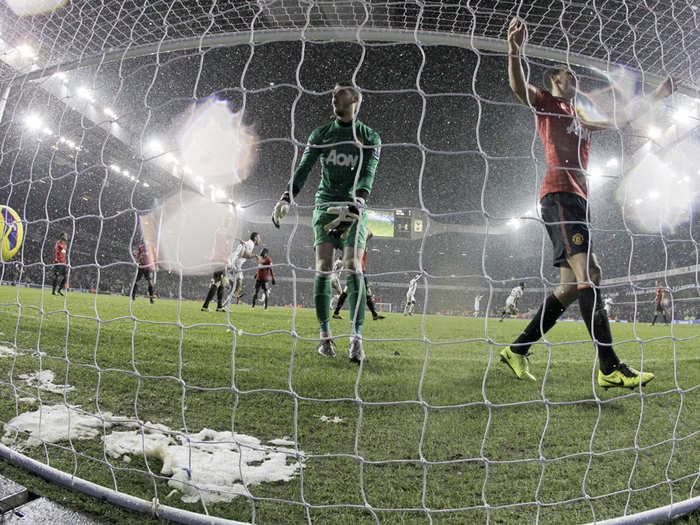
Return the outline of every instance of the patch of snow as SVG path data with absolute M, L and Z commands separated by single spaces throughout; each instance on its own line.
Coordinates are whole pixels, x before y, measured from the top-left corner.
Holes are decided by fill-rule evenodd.
M 21 414 L 17 416 L 4 425 L 5 432 L 2 439 L 3 443 L 9 445 L 15 440 L 17 432 L 29 433 L 29 437 L 24 445 L 28 447 L 38 446 L 45 442 L 54 443 L 62 441 L 94 438 L 102 432 L 103 426 L 109 428 L 115 423 L 121 421 L 112 417 L 111 413 L 105 412 L 100 416 L 89 414 L 85 414 L 76 410 L 77 407 L 68 407 L 64 405 L 41 405 L 38 410 Z
M 316 416 L 323 422 L 336 423 L 341 423 L 345 420 L 337 416 L 334 416 L 333 418 L 323 415 L 321 416 Z
M 242 434 L 233 434 L 229 431 L 218 432 L 207 428 L 195 434 L 178 434 L 168 429 L 144 428 L 143 431 L 114 432 L 103 437 L 106 453 L 115 458 L 127 454 L 159 458 L 163 464 L 161 474 L 172 477 L 168 484 L 182 493 L 181 500 L 186 503 L 193 503 L 201 500 L 206 503 L 229 502 L 238 495 L 250 495 L 246 486 L 253 486 L 264 482 L 291 481 L 297 473 L 303 458 L 297 458 L 295 449 L 263 446 L 259 439 Z M 287 464 L 287 458 L 294 458 L 293 463 Z
M 42 390 L 58 394 L 61 394 L 75 390 L 75 387 L 68 385 L 58 385 L 53 383 L 55 375 L 52 370 L 43 370 L 19 375 L 18 378 L 24 380 L 29 387 L 35 387 Z

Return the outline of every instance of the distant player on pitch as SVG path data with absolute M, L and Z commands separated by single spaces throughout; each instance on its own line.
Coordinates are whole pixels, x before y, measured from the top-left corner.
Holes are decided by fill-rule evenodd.
M 423 275 L 419 274 L 414 277 L 409 283 L 409 286 L 406 295 L 406 301 L 403 314 L 404 315 L 412 316 L 415 309 L 415 295 L 418 284 L 418 282 Z
M 474 311 L 473 315 L 474 319 L 479 317 L 480 306 L 480 302 L 483 297 L 483 295 L 476 295 L 474 299 Z
M 513 288 L 508 296 L 500 318 L 499 322 L 502 322 L 506 315 L 510 315 L 517 316 L 519 312 L 518 306 L 520 298 L 524 295 L 525 283 L 521 281 L 518 286 Z
M 665 294 L 664 289 L 661 285 L 659 281 L 656 281 L 657 290 L 654 298 L 651 303 L 654 304 L 654 314 L 651 326 L 654 326 L 656 320 L 659 315 L 663 315 L 664 323 L 668 325 L 664 304 L 664 298 Z
M 155 300 L 153 285 L 153 277 L 154 265 L 146 245 L 142 240 L 137 249 L 133 253 L 138 266 L 137 274 L 133 286 L 131 294 L 132 300 L 135 300 L 138 289 L 138 282 L 142 277 L 147 281 L 148 293 L 150 299 L 150 303 L 153 304 Z
M 339 257 L 334 260 L 333 267 L 331 278 L 332 297 L 331 304 L 331 309 L 335 309 L 337 307 L 340 296 L 344 293 L 343 287 L 340 281 L 340 274 L 342 270 L 342 257 Z
M 316 194 L 313 220 L 316 273 L 314 284 L 314 301 L 320 329 L 320 344 L 318 351 L 322 356 L 332 357 L 336 355 L 330 327 L 331 277 L 334 249 L 343 249 L 343 266 L 346 271 L 350 306 L 351 330 L 349 357 L 351 362 L 359 363 L 365 359 L 362 343 L 362 332 L 365 308 L 365 294 L 360 261 L 365 245 L 367 229 L 366 202 L 370 194 L 379 160 L 381 143 L 379 134 L 357 119 L 361 98 L 359 90 L 350 82 L 342 82 L 335 85 L 332 97 L 334 120 L 317 128 L 311 134 L 299 164 L 273 211 L 272 222 L 277 228 L 284 216 L 288 213 L 291 201 L 303 187 L 316 161 L 321 160 L 321 180 Z
M 215 232 L 214 244 L 209 258 L 214 267 L 214 271 L 210 283 L 211 284 L 201 310 L 208 312 L 210 303 L 216 296 L 217 302 L 216 312 L 224 312 L 223 303 L 223 298 L 224 290 L 228 282 L 226 274 L 226 264 L 229 254 L 231 242 L 230 231 L 227 226 L 219 226 Z
M 225 302 L 225 306 L 233 299 L 240 299 L 245 295 L 242 291 L 244 277 L 242 272 L 243 266 L 248 259 L 258 259 L 258 256 L 252 253 L 255 247 L 261 243 L 261 236 L 256 232 L 252 232 L 248 240 L 244 241 L 241 240 L 233 246 L 229 258 L 229 262 L 227 270 L 231 280 L 232 290 Z
M 58 240 L 55 245 L 53 256 L 54 261 L 54 265 L 53 269 L 54 273 L 52 287 L 52 296 L 57 294 L 63 296 L 62 290 L 64 289 L 67 279 L 67 244 L 68 236 L 66 232 L 62 232 Z
M 501 351 L 501 358 L 519 379 L 536 379 L 529 371 L 527 355 L 531 345 L 555 325 L 556 321 L 571 303 L 578 299 L 582 317 L 598 351 L 599 365 L 597 384 L 603 388 L 618 387 L 633 388 L 647 383 L 654 378 L 654 374 L 647 372 L 642 373 L 621 363 L 613 348 L 609 320 L 603 309 L 602 293 L 600 289 L 601 269 L 595 256 L 590 249 L 588 191 L 586 176 L 592 131 L 604 129 L 600 123 L 593 125 L 584 121 L 574 105 L 577 89 L 576 79 L 572 72 L 563 67 L 548 70 L 545 77 L 551 91 L 537 88 L 527 82 L 521 61 L 521 54 L 526 32 L 525 24 L 513 17 L 508 30 L 509 57 L 508 62 L 509 85 L 522 104 L 534 107 L 537 128 L 545 151 L 547 168 L 540 192 L 541 215 L 554 249 L 554 265 L 560 268 L 560 284 L 553 294 L 549 296 L 520 336 L 508 347 Z M 669 77 L 653 94 L 653 99 L 660 99 L 673 91 L 673 80 Z
M 255 309 L 256 300 L 258 297 L 260 292 L 262 292 L 264 301 L 264 309 L 268 310 L 268 301 L 270 293 L 270 284 L 275 285 L 276 283 L 272 266 L 272 261 L 268 254 L 269 252 L 267 248 L 263 248 L 258 259 L 258 268 L 256 272 L 256 281 L 251 308 Z

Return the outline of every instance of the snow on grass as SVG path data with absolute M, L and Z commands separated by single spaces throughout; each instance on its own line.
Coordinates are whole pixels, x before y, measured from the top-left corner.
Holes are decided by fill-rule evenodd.
M 160 473 L 171 478 L 167 485 L 183 493 L 181 499 L 184 503 L 193 503 L 201 500 L 206 503 L 229 502 L 238 495 L 249 495 L 248 487 L 268 482 L 290 481 L 294 478 L 303 460 L 303 452 L 280 446 L 274 447 L 262 445 L 260 440 L 254 437 L 227 431 L 220 432 L 208 429 L 192 434 L 176 433 L 161 424 L 140 430 L 121 432 L 117 431 L 103 437 L 106 453 L 113 458 L 139 455 L 162 460 L 163 466 Z
M 159 459 L 163 465 L 160 473 L 171 478 L 167 485 L 182 493 L 183 503 L 193 503 L 201 500 L 206 503 L 229 502 L 238 495 L 249 495 L 248 487 L 271 482 L 292 481 L 304 460 L 304 452 L 283 446 L 295 444 L 286 437 L 270 441 L 276 446 L 263 445 L 258 438 L 242 434 L 206 429 L 191 434 L 176 432 L 164 425 L 147 423 L 137 430 L 117 430 L 101 436 L 106 454 L 115 459 L 120 458 L 125 462 L 131 462 L 133 456 Z M 118 424 L 133 428 L 136 424 L 125 418 L 115 417 L 105 411 L 101 416 L 79 412 L 76 407 L 42 405 L 38 410 L 21 414 L 6 424 L 2 442 L 8 445 L 15 443 L 18 448 L 39 446 L 44 442 L 55 443 L 61 441 L 94 439 L 103 432 L 103 428 L 110 428 Z M 16 444 L 17 438 L 28 434 L 27 442 Z
M 66 385 L 58 385 L 53 383 L 55 376 L 54 372 L 50 370 L 42 370 L 26 374 L 19 375 L 18 378 L 24 380 L 29 387 L 35 387 L 41 390 L 59 394 L 61 394 L 75 390 L 74 386 Z
M 109 428 L 116 423 L 127 423 L 125 418 L 114 418 L 111 413 L 105 412 L 100 415 L 87 414 L 75 409 L 79 407 L 69 407 L 65 405 L 41 405 L 36 411 L 23 413 L 10 420 L 4 427 L 5 431 L 2 442 L 7 445 L 11 444 L 20 436 L 24 434 L 29 435 L 23 446 L 30 447 L 40 446 L 44 442 L 55 443 L 61 441 L 73 440 L 92 439 L 99 435 L 104 427 Z

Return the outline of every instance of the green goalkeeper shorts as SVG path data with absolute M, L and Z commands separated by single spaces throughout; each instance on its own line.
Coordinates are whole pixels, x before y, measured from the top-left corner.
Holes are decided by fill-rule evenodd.
M 326 213 L 325 209 L 315 208 L 314 210 L 312 224 L 314 232 L 314 246 L 325 243 L 330 243 L 337 249 L 343 249 L 344 247 L 355 246 L 360 250 L 364 249 L 366 242 L 368 217 L 364 209 L 362 212 L 360 220 L 354 223 L 348 235 L 345 239 L 332 235 L 324 229 L 326 225 L 335 219 L 337 215 Z

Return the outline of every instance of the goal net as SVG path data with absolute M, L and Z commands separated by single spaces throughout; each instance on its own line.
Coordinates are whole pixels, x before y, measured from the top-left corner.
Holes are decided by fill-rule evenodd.
M 3 256 L 0 292 L 0 413 L 3 460 L 54 481 L 54 496 L 80 510 L 82 500 L 60 491 L 61 485 L 100 498 L 106 516 L 117 506 L 189 523 L 580 523 L 611 519 L 658 520 L 698 508 L 700 375 L 697 360 L 700 285 L 697 58 L 700 54 L 697 5 L 690 2 L 590 2 L 291 0 L 223 2 L 182 0 L 31 2 L 6 1 L 0 8 L 0 203 L 17 213 L 24 230 L 17 255 Z M 540 189 L 547 167 L 532 108 L 519 102 L 509 86 L 507 31 L 514 16 L 528 26 L 521 62 L 529 83 L 545 90 L 544 71 L 563 66 L 574 73 L 581 91 L 576 108 L 590 121 L 614 120 L 617 124 L 593 134 L 587 173 L 591 245 L 600 265 L 615 351 L 629 366 L 657 376 L 640 390 L 603 389 L 598 381 L 598 358 L 576 302 L 530 351 L 529 366 L 537 381 L 518 381 L 499 358 L 561 281 L 540 209 Z M 319 356 L 313 216 L 319 168 L 315 168 L 278 230 L 269 219 L 315 128 L 331 121 L 333 88 L 337 81 L 349 82 L 363 93 L 358 118 L 382 136 L 381 155 L 370 195 L 366 277 L 385 316 L 364 321 L 364 362 L 348 363 L 351 330 L 346 309 L 330 320 L 338 357 Z M 649 96 L 671 74 L 674 94 L 653 102 Z M 229 260 L 230 251 L 259 256 L 265 247 L 272 262 Z M 414 279 L 415 316 L 401 316 L 410 284 Z M 11 213 L 3 211 L 3 255 L 9 248 Z M 505 307 L 521 281 L 525 289 L 514 310 Z M 341 271 L 339 298 L 350 271 Z M 354 162 L 341 152 L 335 164 Z

